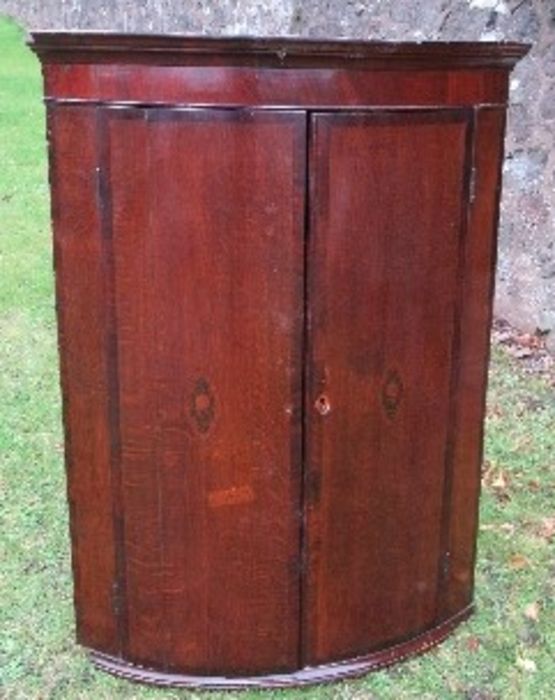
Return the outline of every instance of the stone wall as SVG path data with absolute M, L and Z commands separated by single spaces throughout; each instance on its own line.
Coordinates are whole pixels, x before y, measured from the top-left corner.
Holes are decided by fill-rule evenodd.
M 550 330 L 550 345 L 555 348 L 555 0 L 196 0 L 188 3 L 175 0 L 43 0 L 35 2 L 20 0 L 0 0 L 0 13 L 10 14 L 28 28 L 69 28 L 159 32 L 189 32 L 215 34 L 295 35 L 400 40 L 516 40 L 533 43 L 533 48 L 528 57 L 519 64 L 511 79 L 511 104 L 508 127 L 496 304 L 498 314 L 525 330 Z

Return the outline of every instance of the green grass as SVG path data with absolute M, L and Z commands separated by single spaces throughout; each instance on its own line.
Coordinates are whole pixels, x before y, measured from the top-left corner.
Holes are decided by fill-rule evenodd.
M 225 697 L 219 693 L 204 694 L 150 689 L 114 679 L 94 670 L 74 643 L 72 601 L 56 348 L 43 107 L 38 62 L 24 46 L 21 32 L 12 22 L 0 20 L 0 334 L 0 436 L 2 511 L 2 555 L 0 603 L 2 695 L 8 698 L 212 698 Z M 539 379 L 529 378 L 501 351 L 493 352 L 487 431 L 487 459 L 492 466 L 482 502 L 477 579 L 477 614 L 437 650 L 391 670 L 372 674 L 360 681 L 298 691 L 241 694 L 244 699 L 258 697 L 362 699 L 445 698 L 551 700 L 555 693 L 555 576 L 554 545 L 542 532 L 542 519 L 555 516 L 555 402 L 548 386 Z M 526 618 L 525 611 L 532 602 L 539 605 L 538 621 Z

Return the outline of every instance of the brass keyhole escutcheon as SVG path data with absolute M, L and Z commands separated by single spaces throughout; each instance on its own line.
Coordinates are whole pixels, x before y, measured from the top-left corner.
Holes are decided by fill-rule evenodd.
M 328 398 L 325 394 L 321 394 L 316 400 L 315 405 L 316 410 L 322 415 L 326 415 L 330 412 L 331 408 Z

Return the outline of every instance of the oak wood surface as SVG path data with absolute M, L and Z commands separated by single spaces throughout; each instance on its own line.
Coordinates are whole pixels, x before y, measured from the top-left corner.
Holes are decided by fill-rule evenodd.
M 507 69 L 495 67 L 481 70 L 469 68 L 451 70 L 439 64 L 421 73 L 401 66 L 397 71 L 381 69 L 350 69 L 343 66 L 278 70 L 264 66 L 255 68 L 240 66 L 182 66 L 90 64 L 53 64 L 45 65 L 46 94 L 51 99 L 101 102 L 146 103 L 171 103 L 192 106 L 225 106 L 333 109 L 405 106 L 443 107 L 482 104 L 503 104 L 507 97 Z
M 107 60 L 121 64 L 139 62 L 170 64 L 185 64 L 195 60 L 213 64 L 242 64 L 260 66 L 266 64 L 280 68 L 297 67 L 308 62 L 312 67 L 340 62 L 347 63 L 351 68 L 362 65 L 375 68 L 383 66 L 390 69 L 402 64 L 415 71 L 439 65 L 454 67 L 473 65 L 482 68 L 494 66 L 512 67 L 527 51 L 530 46 L 514 42 L 401 42 L 367 41 L 289 37 L 218 37 L 171 34 L 164 35 L 85 31 L 31 31 L 31 45 L 43 61 L 79 62 Z
M 64 418 L 66 463 L 71 532 L 77 631 L 78 641 L 89 647 L 110 650 L 118 655 L 121 651 L 119 621 L 114 612 L 114 584 L 118 579 L 114 530 L 114 495 L 112 479 L 112 437 L 110 429 L 110 392 L 108 372 L 109 354 L 109 305 L 105 289 L 104 242 L 101 233 L 101 213 L 97 205 L 96 108 L 56 108 L 48 109 L 48 129 L 50 145 L 50 181 L 52 189 L 52 212 L 54 227 L 54 256 Z
M 444 637 L 471 609 L 503 135 L 509 70 L 528 47 L 515 44 L 389 44 L 375 42 L 233 39 L 35 32 L 32 45 L 43 62 L 48 118 L 57 303 L 78 641 L 95 652 L 94 663 L 112 673 L 151 683 L 216 687 L 282 686 L 332 680 L 378 668 L 424 650 Z
M 309 663 L 356 655 L 404 637 L 434 623 L 441 554 L 442 509 L 451 401 L 451 375 L 458 358 L 453 357 L 460 247 L 465 209 L 465 180 L 469 171 L 468 112 L 357 115 L 316 113 L 312 118 L 310 169 L 311 179 L 311 210 L 308 291 L 309 356 L 306 412 L 308 449 L 305 467 L 309 486 L 307 525 L 309 562 L 306 577 L 306 652 Z M 329 403 L 324 415 L 315 403 L 320 395 Z
M 138 662 L 154 662 L 181 669 L 255 672 L 272 668 L 292 669 L 297 662 L 300 453 L 301 356 L 305 134 L 305 118 L 301 113 L 247 114 L 206 111 L 134 110 L 108 113 L 109 164 L 106 176 L 110 183 L 118 329 L 118 361 L 129 640 L 128 654 Z
M 461 610 L 454 616 L 404 642 L 354 658 L 315 666 L 307 666 L 288 673 L 280 673 L 251 676 L 221 675 L 195 675 L 164 671 L 133 665 L 120 658 L 99 652 L 91 652 L 90 657 L 94 665 L 100 669 L 121 678 L 162 687 L 170 686 L 203 689 L 243 690 L 260 688 L 269 689 L 287 688 L 334 682 L 360 677 L 372 671 L 381 670 L 401 661 L 429 651 L 451 634 L 461 622 L 465 621 L 472 612 L 472 605 Z
M 478 109 L 475 114 L 473 153 L 475 173 L 474 192 L 467 211 L 467 227 L 460 294 L 460 342 L 458 372 L 453 420 L 452 455 L 452 483 L 446 504 L 448 508 L 448 520 L 443 547 L 449 559 L 444 591 L 440 604 L 440 614 L 446 615 L 469 603 L 472 599 L 477 531 L 478 508 L 481 476 L 483 435 L 488 361 L 497 240 L 497 223 L 499 208 L 505 115 L 504 109 Z

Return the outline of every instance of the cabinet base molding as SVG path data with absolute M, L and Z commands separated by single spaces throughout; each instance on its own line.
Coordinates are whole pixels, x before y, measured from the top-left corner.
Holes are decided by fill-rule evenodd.
M 94 651 L 89 652 L 93 664 L 101 670 L 125 679 L 159 686 L 200 688 L 213 690 L 224 689 L 273 688 L 301 686 L 332 682 L 362 676 L 369 672 L 379 670 L 423 653 L 440 643 L 453 632 L 456 627 L 473 613 L 475 606 L 469 605 L 453 616 L 445 620 L 438 625 L 410 639 L 362 656 L 316 666 L 307 666 L 301 669 L 287 673 L 271 674 L 256 676 L 203 676 L 159 671 L 126 662 L 120 658 Z

